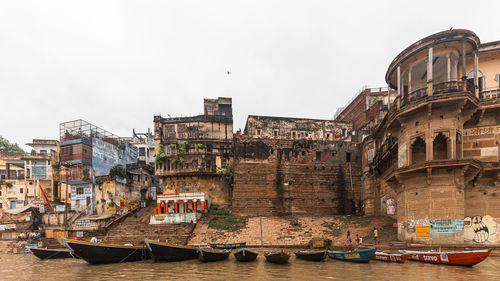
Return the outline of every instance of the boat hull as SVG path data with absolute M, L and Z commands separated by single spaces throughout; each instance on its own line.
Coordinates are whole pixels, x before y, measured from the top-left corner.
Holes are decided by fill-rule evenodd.
M 238 243 L 229 243 L 231 244 L 223 243 L 211 243 L 208 245 L 212 248 L 219 249 L 231 249 L 242 248 L 246 247 L 246 242 L 242 242 Z
M 311 261 L 324 261 L 327 257 L 327 252 L 325 251 L 296 251 L 295 254 L 298 259 L 306 260 Z
M 43 260 L 46 259 L 57 259 L 68 258 L 72 258 L 74 257 L 70 250 L 68 249 L 57 249 L 37 248 L 29 248 L 29 250 L 32 254 L 38 258 Z
M 288 253 L 281 251 L 279 252 L 271 252 L 265 253 L 265 255 L 266 261 L 271 263 L 278 264 L 284 264 L 288 263 L 290 256 Z
M 146 246 L 131 246 L 112 244 L 108 244 L 98 243 L 62 238 L 63 241 L 68 248 L 78 257 L 92 264 L 96 264 L 117 263 L 137 261 L 148 259 L 150 258 Z
M 176 261 L 180 261 L 199 258 L 198 257 L 199 252 L 197 247 L 178 245 L 163 242 L 148 240 L 146 239 L 145 241 L 150 254 L 152 258 L 156 261 L 167 261 L 171 262 Z
M 244 262 L 250 262 L 256 260 L 257 256 L 258 256 L 258 252 L 251 251 L 245 248 L 244 248 L 240 250 L 239 250 L 234 253 L 234 255 L 237 261 Z
M 442 264 L 464 266 L 472 266 L 481 262 L 489 256 L 491 252 L 491 249 L 486 249 L 484 250 L 479 250 L 456 252 L 432 252 L 410 251 L 406 251 L 402 250 L 400 253 L 408 255 L 408 259 L 424 262 L 436 264 Z
M 332 251 L 328 251 L 329 256 L 334 258 L 335 259 L 347 261 L 354 262 L 368 263 L 377 250 L 375 249 L 368 249 L 366 250 L 361 250 L 349 252 Z
M 221 261 L 226 259 L 229 257 L 230 251 L 226 250 L 203 249 L 200 249 L 200 254 L 199 256 L 201 261 L 206 262 L 210 262 Z
M 384 261 L 389 262 L 403 263 L 407 260 L 408 256 L 409 255 L 403 254 L 392 254 L 381 252 L 375 252 L 374 256 L 373 254 L 372 260 Z

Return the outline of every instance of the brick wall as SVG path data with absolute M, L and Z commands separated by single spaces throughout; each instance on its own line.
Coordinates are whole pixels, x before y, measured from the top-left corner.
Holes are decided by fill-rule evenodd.
M 232 210 L 234 214 L 251 216 L 262 215 L 276 215 L 299 214 L 321 215 L 336 214 L 340 213 L 341 197 L 344 197 L 344 213 L 355 213 L 355 206 L 359 207 L 361 179 L 360 154 L 356 145 L 343 142 L 331 142 L 304 140 L 296 141 L 290 140 L 252 139 L 241 137 L 236 139 L 235 150 L 234 183 L 232 202 Z M 340 178 L 344 181 L 344 193 L 339 192 Z

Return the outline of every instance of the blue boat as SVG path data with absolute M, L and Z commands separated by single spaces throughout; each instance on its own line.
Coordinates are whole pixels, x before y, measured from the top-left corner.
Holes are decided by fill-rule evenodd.
M 354 262 L 363 262 L 367 263 L 369 262 L 376 251 L 375 247 L 374 249 L 370 249 L 354 251 L 349 252 L 333 251 L 328 251 L 328 253 L 329 257 L 334 258 L 340 260 L 342 260 Z
M 211 243 L 208 245 L 212 248 L 221 249 L 229 249 L 242 248 L 246 247 L 246 242 L 243 242 L 239 243 L 233 243 L 229 244 L 223 243 Z

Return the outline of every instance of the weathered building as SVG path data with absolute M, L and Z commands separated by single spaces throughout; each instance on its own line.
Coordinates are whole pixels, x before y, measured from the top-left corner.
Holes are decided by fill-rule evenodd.
M 363 164 L 365 168 L 365 213 L 371 215 L 394 215 L 398 221 L 398 236 L 400 240 L 413 241 L 424 243 L 500 243 L 500 214 L 499 183 L 500 173 L 498 144 L 500 140 L 500 108 L 498 74 L 500 70 L 500 41 L 482 44 L 475 34 L 467 30 L 449 30 L 423 38 L 407 48 L 392 61 L 386 75 L 386 80 L 390 87 L 397 90 L 397 96 L 388 113 L 375 132 L 363 142 Z
M 396 92 L 386 87 L 380 87 L 378 88 L 364 88 L 353 98 L 349 104 L 336 114 L 335 120 L 351 123 L 353 128 L 354 133 L 352 139 L 353 142 L 361 142 L 366 137 L 372 134 L 384 118 L 388 110 L 390 105 L 394 100 L 396 96 Z
M 0 208 L 9 209 L 13 209 L 24 206 L 35 200 L 43 200 L 41 188 L 43 188 L 48 200 L 53 201 L 59 200 L 59 194 L 58 185 L 59 177 L 58 140 L 49 140 L 35 139 L 28 145 L 34 148 L 30 153 L 0 153 Z
M 94 181 L 95 177 L 108 175 L 111 168 L 117 165 L 125 166 L 129 164 L 137 162 L 137 148 L 133 147 L 130 143 L 111 133 L 81 119 L 72 121 L 66 122 L 60 124 L 60 158 L 62 167 L 60 173 L 61 181 L 70 185 L 71 209 L 93 213 L 95 212 L 95 196 Z
M 155 136 L 155 175 L 160 178 L 163 194 L 203 192 L 211 196 L 214 206 L 229 206 L 231 197 L 231 188 L 229 183 L 223 180 L 221 174 L 225 171 L 224 167 L 231 161 L 233 152 L 233 130 L 232 99 L 228 98 L 204 99 L 204 114 L 191 117 L 166 117 L 154 116 Z
M 350 213 L 359 213 L 361 195 L 360 182 L 359 146 L 349 141 L 352 131 L 351 124 L 336 121 L 292 118 L 257 116 L 248 116 L 245 134 L 235 137 L 234 184 L 232 200 L 232 210 L 234 214 L 251 216 L 264 215 L 316 214 L 320 215 Z

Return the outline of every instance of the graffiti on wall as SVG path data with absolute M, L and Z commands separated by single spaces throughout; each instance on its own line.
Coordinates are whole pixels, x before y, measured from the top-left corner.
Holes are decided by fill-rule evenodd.
M 498 232 L 500 225 L 496 222 L 494 218 L 488 215 L 483 216 L 478 216 L 466 217 L 464 220 L 464 239 L 466 242 L 487 243 L 491 243 L 500 242 L 500 236 Z

